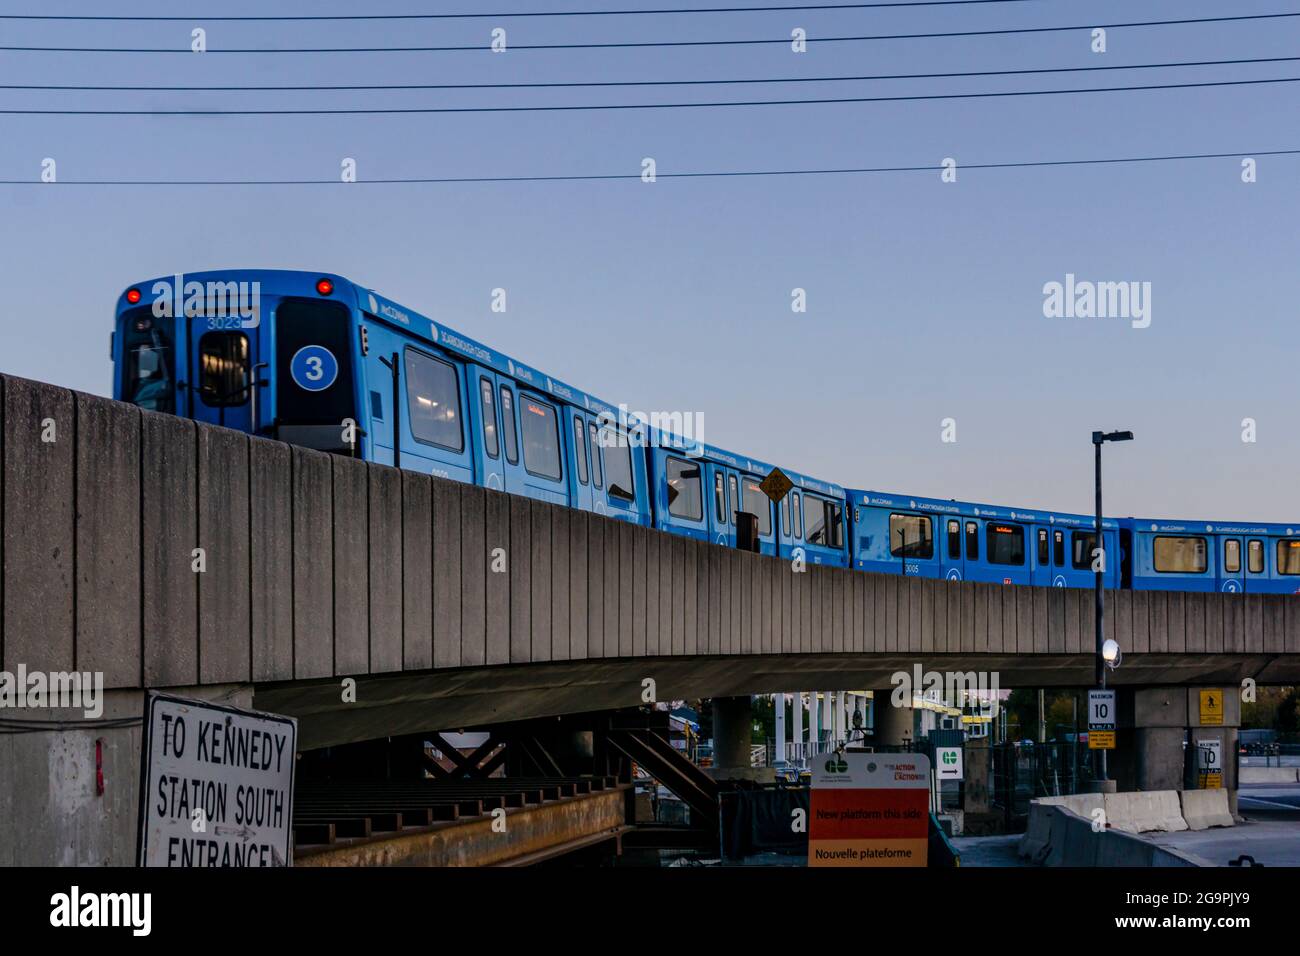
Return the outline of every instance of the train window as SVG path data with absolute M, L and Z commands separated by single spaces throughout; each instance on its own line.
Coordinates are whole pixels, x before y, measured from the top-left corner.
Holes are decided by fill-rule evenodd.
M 173 353 L 170 333 L 150 315 L 150 309 L 139 309 L 123 316 L 126 333 L 123 349 L 127 360 L 123 392 L 126 401 L 145 409 L 167 413 L 174 413 L 175 387 L 173 375 Z
M 1049 563 L 1049 543 L 1047 529 L 1038 529 L 1037 534 L 1037 562 L 1040 567 L 1047 567 Z
M 967 521 L 965 525 L 966 549 L 966 557 L 967 561 L 979 559 L 978 523 L 974 521 Z
M 827 502 L 828 523 L 830 530 L 830 547 L 841 550 L 844 546 L 843 533 L 843 519 L 842 508 L 838 504 Z
M 1251 539 L 1248 543 L 1247 553 L 1248 561 L 1248 568 L 1251 573 L 1262 573 L 1264 570 L 1264 545 L 1262 540 L 1256 539 Z
M 248 404 L 251 390 L 249 386 L 250 356 L 248 337 L 241 331 L 206 332 L 200 339 L 198 356 L 199 390 L 202 401 L 209 407 L 233 407 Z
M 794 492 L 792 506 L 794 533 L 794 537 L 798 539 L 803 537 L 802 513 L 801 496 L 799 492 Z
M 702 520 L 701 468 L 697 462 L 690 462 L 669 456 L 666 461 L 667 484 L 669 511 L 674 516 L 693 521 Z
M 499 440 L 497 430 L 496 415 L 492 383 L 485 377 L 481 377 L 480 382 L 481 408 L 483 424 L 483 434 L 485 450 L 488 456 L 494 459 L 499 458 Z
M 727 522 L 724 479 L 722 472 L 715 472 L 715 509 L 718 522 L 724 526 Z
M 1235 574 L 1241 571 L 1241 544 L 1239 539 L 1232 538 L 1224 540 L 1224 552 L 1223 559 L 1225 572 Z
M 1064 567 L 1065 563 L 1065 555 L 1064 532 L 1059 530 L 1053 531 L 1053 562 L 1056 567 Z
M 631 501 L 635 501 L 635 490 L 630 449 L 630 441 L 626 432 L 607 426 L 601 430 L 601 445 L 604 456 L 606 482 L 609 495 Z
M 1153 543 L 1153 563 L 1156 571 L 1162 573 L 1204 573 L 1208 566 L 1207 540 L 1202 537 L 1178 536 L 1156 536 Z
M 728 475 L 728 516 L 732 515 L 739 507 L 739 500 L 737 492 L 737 478 L 733 475 Z
M 502 386 L 500 391 L 501 399 L 501 408 L 506 459 L 511 464 L 518 464 L 518 450 L 512 389 Z
M 826 545 L 826 510 L 822 499 L 804 494 L 803 511 L 806 541 L 811 544 Z
M 986 522 L 987 558 L 989 563 L 1001 565 L 1025 565 L 1024 527 L 1017 524 Z
M 588 467 L 584 425 L 582 418 L 574 417 L 573 422 L 575 442 L 574 449 L 578 477 L 580 484 L 584 485 L 588 484 Z
M 771 520 L 771 501 L 759 487 L 759 480 L 751 478 L 745 478 L 743 485 L 743 510 L 754 515 L 757 519 L 759 535 L 769 535 L 772 529 Z
M 782 535 L 786 537 L 790 536 L 791 529 L 790 512 L 790 496 L 788 495 L 781 499 L 780 505 L 781 515 Z
M 960 522 L 956 520 L 949 520 L 947 523 L 947 555 L 950 560 L 959 560 L 961 556 L 961 547 Z
M 1097 547 L 1095 532 L 1073 531 L 1072 536 L 1072 567 L 1077 570 L 1092 570 L 1092 552 Z
M 544 402 L 524 396 L 520 411 L 524 466 L 529 473 L 539 477 L 559 481 L 562 477 L 558 427 L 555 408 Z
M 588 430 L 591 459 L 592 485 L 598 489 L 603 486 L 603 480 L 601 454 L 596 425 L 588 422 Z
M 457 452 L 464 450 L 464 437 L 461 424 L 459 384 L 457 371 L 450 363 L 408 348 L 405 354 L 408 413 L 411 431 L 417 441 Z
M 931 529 L 931 521 L 930 517 L 891 513 L 889 518 L 890 534 L 890 554 L 895 557 L 906 557 L 929 559 L 933 557 L 933 543 Z
M 1282 539 L 1277 542 L 1277 573 L 1284 575 L 1300 575 L 1300 539 Z

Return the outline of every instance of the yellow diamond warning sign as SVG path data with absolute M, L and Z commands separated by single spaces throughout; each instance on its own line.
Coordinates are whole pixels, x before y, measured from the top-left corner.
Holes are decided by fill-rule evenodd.
M 779 503 L 793 487 L 793 482 L 777 467 L 773 467 L 772 471 L 760 482 L 759 487 L 774 503 Z

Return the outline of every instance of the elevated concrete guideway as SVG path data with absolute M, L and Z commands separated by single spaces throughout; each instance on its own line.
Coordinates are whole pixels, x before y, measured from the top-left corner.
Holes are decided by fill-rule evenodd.
M 303 749 L 412 731 L 636 705 L 649 678 L 658 699 L 787 691 L 801 687 L 885 687 L 898 669 L 998 671 L 1001 686 L 1085 686 L 1092 682 L 1093 596 L 1087 591 L 934 581 L 815 567 L 796 574 L 787 562 L 718 547 L 531 500 L 276 443 L 44 384 L 0 375 L 3 588 L 0 592 L 0 671 L 99 671 L 114 689 L 236 687 L 251 689 L 254 707 L 300 716 Z M 1125 655 L 1116 683 L 1300 683 L 1300 605 L 1291 596 L 1109 592 L 1106 612 Z M 340 680 L 357 677 L 357 702 L 343 703 Z M 496 548 L 504 549 L 504 572 L 490 570 Z M 195 548 L 203 550 L 204 572 L 194 572 Z

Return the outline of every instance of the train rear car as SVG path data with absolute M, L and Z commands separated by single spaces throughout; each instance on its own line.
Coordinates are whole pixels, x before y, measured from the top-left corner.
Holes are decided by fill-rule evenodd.
M 1128 519 L 1123 523 L 1132 540 L 1131 587 L 1136 590 L 1171 590 L 1237 593 L 1300 593 L 1300 525 L 1264 523 L 1177 522 L 1146 519 Z

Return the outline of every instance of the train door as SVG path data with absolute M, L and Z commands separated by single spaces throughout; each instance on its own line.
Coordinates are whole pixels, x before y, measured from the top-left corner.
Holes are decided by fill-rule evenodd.
M 943 536 L 940 550 L 944 577 L 951 581 L 964 580 L 966 571 L 963 553 L 962 520 L 957 517 L 948 517 L 943 519 Z
M 1243 589 L 1249 592 L 1253 591 L 1272 590 L 1268 586 L 1265 540 L 1260 538 L 1249 538 L 1246 543 L 1245 549 L 1246 583 Z
M 761 553 L 770 555 L 775 553 L 776 540 L 775 523 L 773 517 L 773 502 L 760 488 L 761 478 L 748 474 L 738 474 L 740 499 L 737 505 L 737 510 L 745 511 L 755 515 L 757 519 L 757 527 L 759 538 L 759 546 Z
M 476 483 L 494 490 L 507 491 L 498 380 L 494 372 L 479 365 L 469 364 L 467 368 L 470 400 L 468 418 L 474 438 L 471 444 L 474 451 Z
M 723 466 L 708 462 L 705 467 L 710 505 L 708 509 L 709 517 L 709 540 L 716 544 L 730 547 L 734 546 L 735 540 L 734 520 L 728 492 L 734 473 Z
M 512 379 L 487 373 L 495 383 L 495 405 L 500 428 L 500 458 L 493 463 L 499 465 L 503 481 L 503 490 L 512 494 L 527 495 L 527 474 L 522 460 L 520 440 L 519 402 L 516 383 Z
M 270 379 L 261 358 L 264 352 L 259 339 L 262 326 L 244 328 L 238 318 L 212 318 L 197 316 L 189 319 L 189 384 L 191 417 L 196 420 L 249 432 L 255 430 L 258 403 L 265 401 L 265 393 L 255 382 Z M 334 386 L 342 368 L 350 369 L 350 365 L 322 345 L 312 345 L 303 348 L 291 361 L 290 370 L 294 383 L 306 392 L 322 392 Z M 351 382 L 340 383 L 351 390 Z
M 586 511 L 594 510 L 593 480 L 587 434 L 587 419 L 580 410 L 567 406 L 563 406 L 568 452 L 570 493 L 573 507 Z
M 1218 590 L 1225 593 L 1238 593 L 1246 590 L 1246 578 L 1243 567 L 1244 561 L 1243 555 L 1244 545 L 1241 536 L 1218 536 L 1220 555 Z
M 1031 553 L 1032 559 L 1031 583 L 1037 586 L 1051 586 L 1053 573 L 1051 563 L 1051 527 L 1039 525 L 1032 525 L 1030 528 L 1032 535 Z

